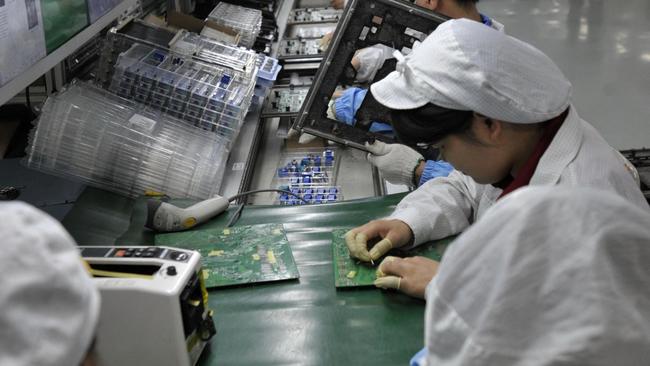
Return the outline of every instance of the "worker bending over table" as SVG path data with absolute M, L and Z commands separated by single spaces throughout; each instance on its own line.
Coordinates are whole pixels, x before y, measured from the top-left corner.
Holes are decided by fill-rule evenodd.
M 411 365 L 577 365 L 604 365 L 633 366 L 646 364 L 650 356 L 650 223 L 650 213 L 613 192 L 574 187 L 530 186 L 519 189 L 501 200 L 449 247 L 437 275 L 426 287 L 425 348 L 412 359 Z
M 351 255 L 363 261 L 376 261 L 392 248 L 410 248 L 420 244 L 460 233 L 483 215 L 500 198 L 526 185 L 593 187 L 616 193 L 632 204 L 648 211 L 648 206 L 631 172 L 627 171 L 625 159 L 601 137 L 593 127 L 579 117 L 571 102 L 571 85 L 556 65 L 544 54 L 533 46 L 473 21 L 461 19 L 444 22 L 412 53 L 398 61 L 396 70 L 370 88 L 376 100 L 391 109 L 393 126 L 398 137 L 407 144 L 432 144 L 440 148 L 443 158 L 455 167 L 448 177 L 439 177 L 429 181 L 404 198 L 389 218 L 370 222 L 347 233 L 346 240 Z M 377 280 L 376 286 L 399 289 L 412 296 L 423 297 L 425 287 L 436 273 L 438 262 L 418 257 L 410 266 L 383 265 L 387 276 Z M 368 248 L 368 240 L 381 239 L 374 247 Z

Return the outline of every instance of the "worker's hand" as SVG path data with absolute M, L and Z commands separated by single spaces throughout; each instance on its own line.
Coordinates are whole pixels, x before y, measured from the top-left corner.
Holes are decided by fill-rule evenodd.
M 330 5 L 336 9 L 343 9 L 345 6 L 346 1 L 344 0 L 330 0 Z
M 332 38 L 333 34 L 333 32 L 328 32 L 330 33 L 327 33 L 320 39 L 319 44 L 319 49 L 321 52 L 325 52 L 328 48 Z
M 407 146 L 399 144 L 387 144 L 380 141 L 376 141 L 372 144 L 365 143 L 369 152 L 367 156 L 367 160 L 379 169 L 385 179 L 394 184 L 400 184 L 410 186 L 415 186 L 414 177 L 415 171 L 419 164 L 424 159 L 421 154 Z
M 308 144 L 315 140 L 318 137 L 307 133 L 302 133 L 292 128 L 290 128 L 287 135 L 287 139 L 292 139 L 298 136 L 298 144 Z M 336 90 L 333 94 L 333 96 L 328 105 L 327 117 L 331 119 L 336 119 L 335 106 L 335 100 L 340 97 L 341 91 Z
M 426 287 L 436 274 L 438 270 L 439 262 L 430 259 L 425 257 L 417 257 L 401 258 L 388 256 L 380 264 L 376 272 L 377 278 L 374 283 L 376 287 L 387 289 L 396 289 L 410 296 L 418 298 L 424 298 Z
M 413 236 L 411 229 L 407 224 L 399 220 L 376 220 L 351 230 L 344 236 L 351 256 L 365 262 L 378 260 L 382 256 L 386 254 L 390 249 L 404 246 L 412 240 Z M 368 240 L 382 238 L 372 248 L 368 249 Z

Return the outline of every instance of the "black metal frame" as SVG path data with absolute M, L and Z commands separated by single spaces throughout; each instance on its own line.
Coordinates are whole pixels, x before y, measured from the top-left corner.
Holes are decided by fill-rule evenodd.
M 371 142 L 375 140 L 392 141 L 388 137 L 368 131 L 372 120 L 390 122 L 388 110 L 377 102 L 368 94 L 356 115 L 357 123 L 355 127 L 327 118 L 327 110 L 330 99 L 337 86 L 343 84 L 350 84 L 354 77 L 355 72 L 350 63 L 355 52 L 359 49 L 380 43 L 397 49 L 412 48 L 415 41 L 423 41 L 421 34 L 428 35 L 439 25 L 450 18 L 444 16 L 401 0 L 350 0 L 338 25 L 328 50 L 325 55 L 305 102 L 293 126 L 296 129 L 365 151 L 365 142 Z M 393 59 L 393 62 L 386 62 L 373 81 L 381 79 L 396 67 Z M 417 31 L 421 35 L 407 34 L 406 30 Z

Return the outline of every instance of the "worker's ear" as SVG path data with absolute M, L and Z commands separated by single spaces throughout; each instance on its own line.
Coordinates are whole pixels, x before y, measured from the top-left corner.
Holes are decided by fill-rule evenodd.
M 474 118 L 473 129 L 474 134 L 478 140 L 482 143 L 489 145 L 495 145 L 500 143 L 502 139 L 503 129 L 503 121 L 493 119 L 478 113 L 474 112 Z
M 434 11 L 436 10 L 439 4 L 439 0 L 416 0 L 415 4 L 417 5 L 428 9 Z

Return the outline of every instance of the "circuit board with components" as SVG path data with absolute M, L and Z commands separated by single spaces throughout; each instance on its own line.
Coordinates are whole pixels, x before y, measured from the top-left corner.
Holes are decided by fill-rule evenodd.
M 362 262 L 351 257 L 344 238 L 345 235 L 349 229 L 337 229 L 332 231 L 332 239 L 333 261 L 335 285 L 338 288 L 372 286 L 376 278 L 376 270 L 381 260 L 376 261 L 374 266 L 369 263 Z M 391 250 L 387 255 L 402 257 L 423 256 L 440 262 L 447 247 L 456 237 L 448 238 L 423 244 L 408 251 L 395 250 Z
M 266 225 L 240 226 L 221 229 L 212 229 L 196 230 L 174 233 L 158 234 L 155 238 L 156 245 L 161 245 L 196 250 L 202 255 L 203 274 L 208 288 L 235 285 L 275 281 L 299 278 L 299 273 L 296 265 L 282 225 L 278 224 L 268 224 Z
M 283 116 L 292 115 L 297 115 L 300 110 L 305 99 L 309 91 L 310 86 L 304 86 L 300 87 L 278 87 L 272 88 L 267 98 L 266 103 L 262 112 L 263 117 Z
M 304 23 L 327 22 L 337 22 L 341 16 L 343 11 L 339 9 L 335 9 L 330 7 L 324 8 L 300 8 L 294 9 L 290 12 L 287 24 Z
M 321 41 L 319 38 L 311 39 L 306 38 L 304 39 L 288 39 L 281 41 L 278 51 L 278 57 L 281 58 L 292 57 L 321 55 L 323 51 L 322 52 L 321 45 Z

